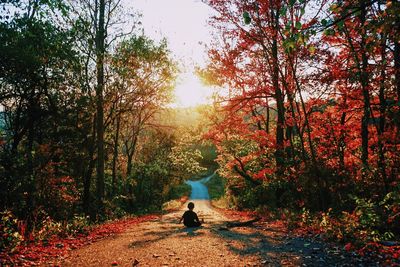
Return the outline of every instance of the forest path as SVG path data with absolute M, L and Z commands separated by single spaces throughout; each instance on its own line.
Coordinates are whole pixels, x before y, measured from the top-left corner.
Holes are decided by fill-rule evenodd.
M 77 250 L 71 251 L 70 255 L 60 264 L 63 266 L 200 266 L 352 266 L 355 262 L 349 257 L 343 256 L 341 252 L 326 249 L 322 243 L 297 237 L 290 237 L 283 227 L 260 222 L 252 227 L 239 227 L 227 229 L 224 225 L 228 220 L 223 214 L 212 208 L 208 199 L 208 190 L 204 191 L 203 181 L 188 181 L 193 189 L 190 201 L 195 203 L 195 210 L 205 223 L 202 227 L 189 229 L 178 223 L 186 205 L 179 211 L 167 214 L 156 220 L 143 223 L 133 226 L 125 232 L 114 237 L 102 240 Z

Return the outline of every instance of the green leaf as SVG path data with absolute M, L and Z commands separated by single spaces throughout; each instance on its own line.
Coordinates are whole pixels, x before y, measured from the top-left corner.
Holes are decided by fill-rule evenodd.
M 250 24 L 251 23 L 251 19 L 250 15 L 246 10 L 243 14 L 244 22 L 246 25 Z
M 281 16 L 285 16 L 287 11 L 287 7 L 285 6 L 281 8 L 279 12 Z
M 296 0 L 289 0 L 289 4 L 292 8 L 296 2 Z
M 327 36 L 331 36 L 335 34 L 335 31 L 334 30 L 329 28 L 330 29 L 326 29 L 324 32 L 325 35 Z
M 314 56 L 316 48 L 312 45 L 310 45 L 308 49 L 312 56 L 313 54 Z
M 290 41 L 288 40 L 285 45 L 288 50 L 289 48 L 289 52 L 290 51 L 295 48 L 295 43 L 296 45 L 295 41 L 290 40 Z
M 338 22 L 337 25 L 338 29 L 341 29 L 339 30 L 343 29 L 344 25 L 344 20 L 342 20 Z
M 295 25 L 296 29 L 300 30 L 302 27 L 302 26 L 301 22 L 297 21 Z
M 321 22 L 322 25 L 325 26 L 326 26 L 328 22 L 327 21 L 326 19 L 322 19 Z

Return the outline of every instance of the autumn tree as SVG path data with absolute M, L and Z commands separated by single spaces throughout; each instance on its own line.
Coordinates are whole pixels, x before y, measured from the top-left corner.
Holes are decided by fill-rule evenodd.
M 117 119 L 122 120 L 121 131 L 121 135 L 122 141 L 127 158 L 127 175 L 130 175 L 132 168 L 132 163 L 138 141 L 139 136 L 145 128 L 152 125 L 157 126 L 154 122 L 155 116 L 161 111 L 163 106 L 171 100 L 171 92 L 177 69 L 175 64 L 169 56 L 167 46 L 165 40 L 158 45 L 144 36 L 132 37 L 120 43 L 113 58 L 113 66 L 116 76 L 115 75 L 114 87 L 119 90 L 115 115 Z
M 314 51 L 314 47 L 309 46 L 308 41 L 311 34 L 310 28 L 316 24 L 318 15 L 324 4 L 319 9 L 312 5 L 310 1 L 291 1 L 287 2 L 281 1 L 211 1 L 207 3 L 219 12 L 212 24 L 221 31 L 223 38 L 221 38 L 222 45 L 210 51 L 211 64 L 206 71 L 223 78 L 216 78 L 232 91 L 236 90 L 234 97 L 230 97 L 227 107 L 234 112 L 239 109 L 243 112 L 242 116 L 245 121 L 253 123 L 249 130 L 258 129 L 260 138 L 267 138 L 264 142 L 270 145 L 260 147 L 259 155 L 274 147 L 275 164 L 266 163 L 265 168 L 276 168 L 276 175 L 282 179 L 287 172 L 292 172 L 290 166 L 299 170 L 299 159 L 318 172 L 318 166 L 316 152 L 310 133 L 310 127 L 308 117 L 309 111 L 306 107 L 303 95 L 304 91 L 301 82 L 310 74 L 306 67 L 310 56 Z M 240 163 L 240 157 L 235 157 L 238 165 L 233 168 L 243 175 L 251 177 L 245 170 L 246 164 Z M 315 17 L 307 16 L 306 10 L 318 12 Z M 275 136 L 275 141 L 271 144 L 269 136 L 272 132 Z M 270 171 L 264 170 L 264 177 L 256 176 L 263 179 Z M 269 126 L 271 121 L 275 121 L 273 129 Z M 315 180 L 319 181 L 320 175 L 316 174 Z M 319 198 L 324 199 L 322 190 Z
M 210 49 L 210 62 L 208 67 L 199 73 L 212 84 L 227 88 L 230 92 L 221 94 L 217 115 L 211 117 L 214 126 L 206 137 L 215 142 L 220 153 L 219 160 L 225 175 L 240 183 L 239 176 L 257 191 L 260 186 L 267 190 L 272 190 L 277 197 L 291 196 L 289 203 L 297 202 L 308 207 L 323 210 L 346 200 L 346 194 L 338 196 L 339 191 L 356 193 L 354 188 L 360 186 L 365 194 L 371 186 L 377 185 L 387 193 L 394 189 L 389 186 L 395 179 L 393 175 L 397 171 L 389 157 L 398 161 L 398 154 L 393 149 L 396 138 L 396 106 L 393 101 L 396 91 L 393 83 L 396 79 L 395 59 L 387 52 L 394 46 L 392 31 L 396 19 L 393 15 L 396 5 L 367 1 L 206 1 L 218 14 L 210 21 L 216 30 L 218 42 Z M 271 162 L 271 150 L 274 150 L 275 162 Z M 360 185 L 357 181 L 361 176 L 364 184 Z
M 110 118 L 109 114 L 105 114 L 108 106 L 106 96 L 113 88 L 108 89 L 111 85 L 111 81 L 107 75 L 109 68 L 108 60 L 110 51 L 115 44 L 116 46 L 116 41 L 131 33 L 133 29 L 137 24 L 138 14 L 128 15 L 128 10 L 122 10 L 120 1 L 109 0 L 105 1 L 70 1 L 69 6 L 72 15 L 64 19 L 68 25 L 72 25 L 81 36 L 76 44 L 81 54 L 82 66 L 80 79 L 83 96 L 91 110 L 84 125 L 87 132 L 87 141 L 82 144 L 87 153 L 84 159 L 88 161 L 82 168 L 82 179 L 84 183 L 84 187 L 83 200 L 85 208 L 88 213 L 91 200 L 91 194 L 92 177 L 94 169 L 96 169 L 96 194 L 94 194 L 99 208 L 105 195 L 105 177 L 104 170 L 106 166 L 107 151 L 107 126 L 110 122 Z M 126 23 L 126 30 L 119 26 Z

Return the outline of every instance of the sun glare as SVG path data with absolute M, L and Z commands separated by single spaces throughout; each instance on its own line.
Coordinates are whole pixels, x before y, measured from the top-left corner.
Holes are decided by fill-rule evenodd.
M 173 103 L 173 107 L 193 107 L 204 104 L 209 104 L 212 102 L 211 98 L 213 91 L 213 89 L 202 84 L 200 80 L 195 74 L 191 73 L 183 73 L 180 77 L 177 83 L 175 90 L 175 102 Z

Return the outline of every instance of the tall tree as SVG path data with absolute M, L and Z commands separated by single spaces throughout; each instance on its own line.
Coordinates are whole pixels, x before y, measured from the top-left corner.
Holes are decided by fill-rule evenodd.
M 117 89 L 117 94 L 113 101 L 116 103 L 112 107 L 109 112 L 119 125 L 120 138 L 123 146 L 123 153 L 126 157 L 126 174 L 128 178 L 132 174 L 133 170 L 134 157 L 142 135 L 146 128 L 151 128 L 164 127 L 155 121 L 157 117 L 163 110 L 163 106 L 171 100 L 171 91 L 173 87 L 177 70 L 176 64 L 170 57 L 165 40 L 158 44 L 144 36 L 130 36 L 129 38 L 119 43 L 113 56 L 111 63 L 114 75 L 114 82 L 112 86 Z M 117 145 L 117 139 L 113 145 Z
M 105 27 L 105 0 L 99 0 L 96 4 L 97 7 L 98 5 L 97 18 L 98 23 L 96 29 L 96 68 L 97 74 L 96 97 L 96 122 L 97 144 L 97 165 L 96 169 L 97 173 L 97 201 L 98 207 L 101 211 L 102 209 L 104 194 L 104 168 L 105 164 L 104 145 L 104 98 L 103 94 L 105 85 L 104 74 L 105 43 L 106 34 Z

